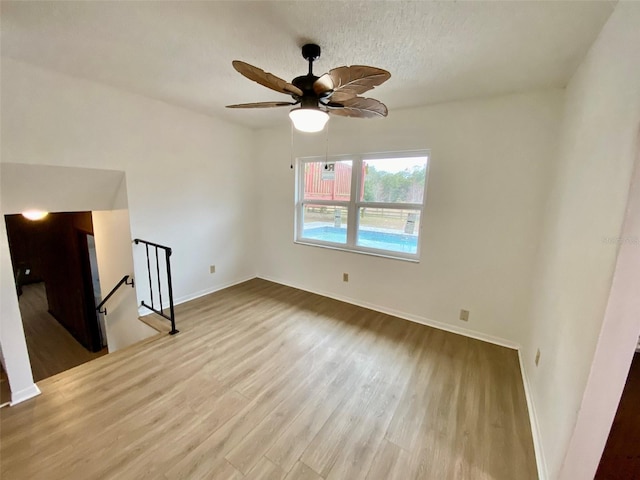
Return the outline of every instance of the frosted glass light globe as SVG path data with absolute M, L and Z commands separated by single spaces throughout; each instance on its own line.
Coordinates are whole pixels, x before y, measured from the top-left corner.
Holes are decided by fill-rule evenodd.
M 322 110 L 309 108 L 298 108 L 290 111 L 289 116 L 295 128 L 300 131 L 309 133 L 313 133 L 322 131 L 329 119 L 329 115 Z

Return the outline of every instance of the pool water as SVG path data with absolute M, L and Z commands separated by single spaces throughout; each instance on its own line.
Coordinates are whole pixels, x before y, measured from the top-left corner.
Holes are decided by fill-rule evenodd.
M 417 253 L 417 236 L 391 232 L 361 229 L 358 233 L 357 245 L 368 248 L 413 254 Z M 319 227 L 304 228 L 302 238 L 318 240 L 335 243 L 345 244 L 347 239 L 347 232 L 346 228 L 342 228 L 330 226 L 323 226 Z

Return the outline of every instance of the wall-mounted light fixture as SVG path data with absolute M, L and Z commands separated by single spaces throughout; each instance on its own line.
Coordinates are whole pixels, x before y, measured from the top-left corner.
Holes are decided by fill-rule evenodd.
M 32 221 L 36 221 L 41 220 L 48 216 L 49 212 L 38 210 L 29 210 L 21 213 L 26 218 Z

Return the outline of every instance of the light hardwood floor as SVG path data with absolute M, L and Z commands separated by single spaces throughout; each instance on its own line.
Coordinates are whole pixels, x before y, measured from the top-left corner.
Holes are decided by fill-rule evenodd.
M 99 352 L 91 352 L 82 345 L 49 313 L 44 282 L 22 286 L 23 293 L 19 298 L 19 304 L 34 380 L 36 382 L 60 373 L 106 354 L 106 348 Z
M 111 354 L 39 383 L 43 395 L 15 407 L 1 409 L 1 475 L 3 479 L 206 479 L 290 480 L 537 479 L 530 427 L 516 352 L 286 287 L 256 279 L 177 307 L 179 335 L 160 335 L 127 349 Z

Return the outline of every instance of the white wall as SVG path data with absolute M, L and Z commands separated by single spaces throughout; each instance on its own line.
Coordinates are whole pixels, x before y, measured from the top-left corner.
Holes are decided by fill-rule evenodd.
M 640 297 L 637 292 L 640 281 L 640 178 L 640 155 L 638 155 L 630 199 L 628 204 L 624 227 L 612 285 L 596 349 L 582 401 L 560 477 L 564 479 L 591 478 L 597 470 L 625 385 L 634 354 L 640 329 Z
M 254 276 L 253 245 L 255 204 L 251 194 L 252 170 L 252 134 L 250 130 L 141 96 L 127 93 L 106 86 L 56 73 L 2 57 L 2 162 L 7 162 L 120 170 L 125 172 L 132 235 L 173 247 L 174 292 L 178 302 Z M 134 249 L 137 276 L 146 275 L 146 263 L 142 250 Z M 216 264 L 216 275 L 209 274 L 209 264 Z
M 603 321 L 619 246 L 615 239 L 620 236 L 636 151 L 640 120 L 640 4 L 620 3 L 567 88 L 560 153 L 553 165 L 554 184 L 548 201 L 533 288 L 534 295 L 523 354 L 538 420 L 550 478 L 557 479 L 575 425 Z M 597 465 L 598 456 L 578 455 L 572 458 L 573 467 Z M 589 474 L 568 467 L 561 478 L 590 478 Z M 537 347 L 542 351 L 538 369 L 533 361 Z
M 0 227 L 0 339 L 5 369 L 8 378 L 11 391 L 11 403 L 18 403 L 39 394 L 39 390 L 34 383 L 29 360 L 24 332 L 19 309 L 8 243 L 5 223 L 2 220 Z
M 3 214 L 17 214 L 32 209 L 59 212 L 84 211 L 123 208 L 127 207 L 126 192 L 120 192 L 125 176 L 123 171 L 70 167 L 62 167 L 3 162 L 0 165 L 0 187 L 1 210 Z
M 531 273 L 551 165 L 556 155 L 556 141 L 562 105 L 562 91 L 548 91 L 461 102 L 393 112 L 384 120 L 330 119 L 329 154 L 431 149 L 431 160 L 421 243 L 422 258 L 419 264 L 296 244 L 293 243 L 294 179 L 290 168 L 290 132 L 288 128 L 260 130 L 257 137 L 257 157 L 260 191 L 261 244 L 258 271 L 259 276 L 426 322 L 434 321 L 451 329 L 466 329 L 484 338 L 496 338 L 512 345 L 522 342 L 529 302 Z M 325 154 L 325 135 L 303 136 L 297 134 L 294 149 L 298 156 Z M 471 310 L 469 323 L 458 320 L 460 308 Z M 349 283 L 342 283 L 342 272 L 350 273 Z
M 110 211 L 96 211 L 92 212 L 95 241 L 101 287 L 104 296 L 108 294 L 111 287 L 116 285 L 124 275 L 134 276 L 129 214 L 128 210 L 112 210 Z M 138 308 L 136 298 L 136 290 L 128 286 L 122 286 L 108 301 L 105 319 L 108 348 L 110 352 L 126 347 L 157 333 L 156 331 L 142 322 L 138 321 Z
M 48 200 L 50 211 L 122 208 L 121 199 L 128 197 L 131 233 L 125 231 L 126 213 L 98 214 L 98 238 L 103 233 L 102 247 L 122 252 L 121 238 L 104 241 L 103 223 L 127 235 L 146 239 L 171 246 L 173 250 L 174 291 L 178 302 L 254 276 L 253 243 L 255 236 L 254 203 L 251 191 L 252 134 L 250 130 L 197 114 L 137 95 L 130 94 L 88 81 L 59 74 L 3 57 L 1 61 L 1 92 L 2 114 L 0 121 L 2 170 L 12 173 L 10 182 L 4 185 L 2 195 L 7 207 L 14 209 L 31 198 L 30 188 L 34 198 Z M 24 343 L 5 233 L 0 247 L 3 263 L 1 340 L 13 393 L 34 387 Z M 150 333 L 137 320 L 125 330 L 120 320 L 126 311 L 138 317 L 130 307 L 123 307 L 108 320 L 118 326 L 111 329 L 111 351 Z M 117 170 L 113 175 L 126 175 L 127 192 L 112 191 L 114 177 L 105 182 L 91 182 L 92 175 L 59 174 L 60 169 L 49 169 L 45 166 Z M 123 272 L 101 272 L 104 292 L 113 286 L 106 283 L 131 273 L 131 264 L 121 265 Z M 89 179 L 90 189 L 55 190 L 66 179 L 70 187 L 79 178 Z M 147 275 L 143 250 L 137 248 L 135 275 L 141 279 Z M 114 203 L 107 206 L 93 202 L 108 190 Z M 42 191 L 33 191 L 33 176 L 42 181 Z M 209 266 L 216 263 L 216 275 L 209 275 Z M 137 301 L 148 296 L 140 287 Z

